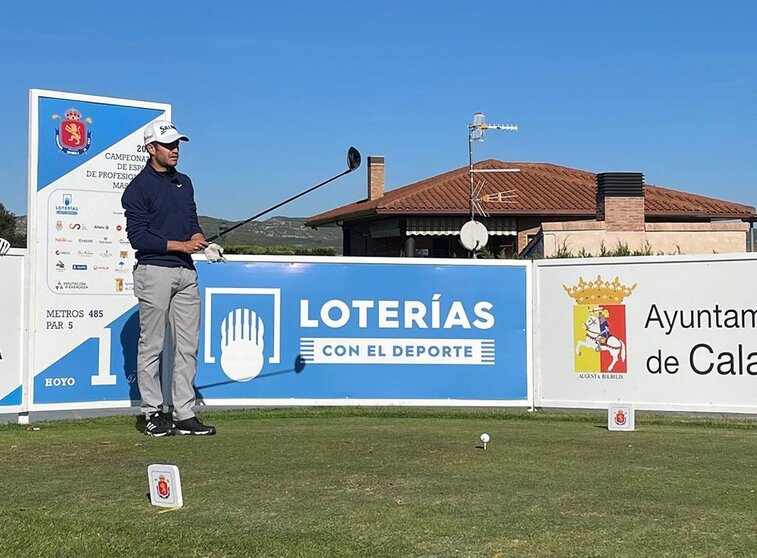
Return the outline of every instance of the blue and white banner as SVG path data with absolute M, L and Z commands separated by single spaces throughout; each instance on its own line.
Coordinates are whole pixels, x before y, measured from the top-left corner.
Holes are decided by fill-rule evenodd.
M 249 404 L 371 404 L 376 402 L 414 404 L 497 404 L 526 405 L 530 402 L 527 354 L 527 267 L 523 265 L 484 265 L 449 263 L 396 263 L 336 258 L 265 259 L 239 256 L 224 265 L 197 262 L 202 298 L 202 321 L 196 385 L 199 400 L 208 405 Z M 36 403 L 52 408 L 129 406 L 140 401 L 135 379 L 138 317 L 133 306 L 108 323 L 98 335 L 79 340 L 79 344 L 42 371 L 35 380 Z
M 481 265 L 453 263 L 395 263 L 335 258 L 309 261 L 236 261 L 223 265 L 198 263 L 203 301 L 203 336 L 199 359 L 198 394 L 208 403 L 226 404 L 236 401 L 305 399 L 315 403 L 339 400 L 425 401 L 524 402 L 529 400 L 527 373 L 527 267 L 523 265 Z
M 112 348 L 122 354 L 123 340 L 112 336 L 125 313 L 133 312 L 136 304 L 131 276 L 134 254 L 126 236 L 125 223 L 120 197 L 127 184 L 143 168 L 147 158 L 143 145 L 143 131 L 146 124 L 160 118 L 170 118 L 170 105 L 32 89 L 30 93 L 29 236 L 29 263 L 31 320 L 29 333 L 30 401 L 32 409 L 70 401 L 81 402 L 83 407 L 90 407 L 92 401 L 121 401 L 111 406 L 121 406 L 134 392 L 115 371 L 120 358 L 110 358 Z M 95 358 L 94 369 L 88 359 L 93 354 Z

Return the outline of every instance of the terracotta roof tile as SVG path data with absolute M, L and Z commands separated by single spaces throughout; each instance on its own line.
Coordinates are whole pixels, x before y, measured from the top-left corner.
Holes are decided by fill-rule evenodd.
M 480 194 L 511 193 L 515 196 L 504 201 L 487 203 L 485 207 L 491 215 L 549 216 L 588 217 L 596 215 L 595 183 L 596 177 L 594 173 L 547 163 L 505 162 L 489 159 L 476 163 L 475 169 L 520 169 L 519 172 L 506 173 L 476 174 L 476 184 L 483 180 L 485 184 Z M 340 221 L 357 219 L 375 215 L 432 213 L 436 214 L 459 215 L 467 214 L 470 185 L 466 166 L 387 192 L 379 200 L 357 202 L 310 217 L 306 223 L 311 226 L 320 226 Z M 647 217 L 688 218 L 730 218 L 747 219 L 755 217 L 755 209 L 750 206 L 645 184 L 645 212 Z

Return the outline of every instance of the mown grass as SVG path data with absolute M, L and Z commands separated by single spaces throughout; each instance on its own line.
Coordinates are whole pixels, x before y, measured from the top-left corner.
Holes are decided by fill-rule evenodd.
M 637 432 L 607 432 L 604 414 L 529 414 L 521 411 L 437 409 L 345 409 L 236 410 L 203 416 L 220 429 L 217 437 L 154 439 L 138 434 L 133 417 L 38 423 L 39 431 L 13 425 L 0 426 L 0 466 L 3 494 L 0 504 L 0 556 L 48 557 L 151 556 L 214 557 L 259 556 L 313 557 L 332 556 L 757 556 L 757 425 L 754 421 L 637 417 Z M 164 514 L 149 504 L 146 468 L 151 463 L 174 463 L 181 469 L 185 508 Z M 487 431 L 492 439 L 486 451 L 480 448 L 479 433 Z

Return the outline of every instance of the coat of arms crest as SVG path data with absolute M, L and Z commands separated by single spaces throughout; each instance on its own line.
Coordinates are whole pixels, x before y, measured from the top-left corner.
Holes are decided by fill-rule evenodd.
M 58 114 L 52 114 L 52 120 L 60 120 L 60 124 L 55 130 L 56 143 L 59 149 L 65 153 L 71 155 L 79 155 L 87 152 L 91 144 L 91 134 L 86 125 L 92 123 L 92 119 L 88 117 L 83 119 L 80 111 L 74 108 L 67 109 L 64 116 L 65 120 Z

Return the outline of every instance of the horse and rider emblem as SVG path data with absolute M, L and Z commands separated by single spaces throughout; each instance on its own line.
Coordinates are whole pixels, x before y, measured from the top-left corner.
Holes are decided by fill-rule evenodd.
M 637 285 L 628 286 L 621 284 L 617 276 L 613 281 L 605 281 L 598 275 L 596 280 L 586 281 L 581 277 L 576 285 L 570 287 L 563 285 L 564 290 L 576 301 L 573 312 L 574 352 L 575 373 L 627 373 L 627 352 L 625 306 L 622 301 L 632 294 Z
M 59 149 L 65 153 L 71 155 L 79 155 L 87 152 L 91 145 L 91 133 L 86 126 L 94 121 L 89 117 L 82 119 L 82 113 L 73 107 L 65 111 L 65 121 L 59 114 L 53 114 L 52 119 L 61 121 L 59 125 L 55 130 L 56 143 Z

